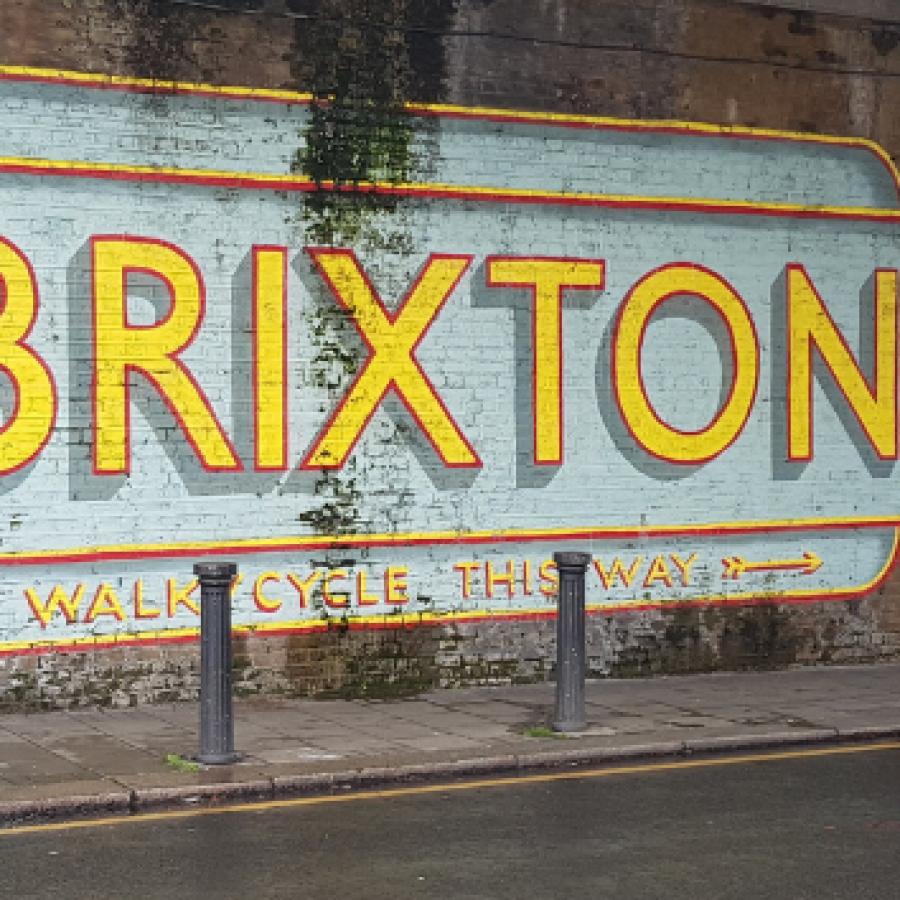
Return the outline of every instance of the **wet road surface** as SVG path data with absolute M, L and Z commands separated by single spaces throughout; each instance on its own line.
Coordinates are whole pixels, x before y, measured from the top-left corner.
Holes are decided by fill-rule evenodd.
M 196 811 L 0 832 L 0 897 L 7 898 L 322 898 L 659 898 L 783 898 L 815 900 L 900 897 L 900 746 L 862 746 L 610 767 L 606 769 L 440 786 L 432 785 L 213 811 Z

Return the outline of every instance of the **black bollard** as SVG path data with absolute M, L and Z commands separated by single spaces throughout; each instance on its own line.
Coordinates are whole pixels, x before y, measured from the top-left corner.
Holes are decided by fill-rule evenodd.
M 201 595 L 201 678 L 200 701 L 200 751 L 196 759 L 205 764 L 227 764 L 235 762 L 239 757 L 234 750 L 234 728 L 232 708 L 232 677 L 231 608 L 230 587 L 237 570 L 236 563 L 196 563 L 193 572 L 199 578 Z
M 557 628 L 557 661 L 556 704 L 553 730 L 561 732 L 574 732 L 586 729 L 585 706 L 585 682 L 586 660 L 585 635 L 585 573 L 590 560 L 590 554 L 579 552 L 555 552 L 552 557 L 558 568 L 559 582 Z

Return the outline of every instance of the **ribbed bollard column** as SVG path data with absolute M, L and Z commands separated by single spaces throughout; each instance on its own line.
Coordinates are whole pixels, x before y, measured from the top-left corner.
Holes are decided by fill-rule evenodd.
M 585 704 L 585 680 L 586 660 L 585 637 L 585 573 L 590 560 L 590 554 L 578 552 L 555 552 L 553 557 L 558 569 L 559 579 L 557 630 L 556 704 L 553 729 L 560 732 L 580 731 L 586 729 Z
M 200 751 L 196 759 L 205 764 L 226 764 L 235 762 L 239 758 L 234 749 L 234 734 L 232 704 L 231 583 L 238 570 L 235 563 L 196 563 L 193 572 L 199 578 L 201 597 L 201 679 L 200 702 Z

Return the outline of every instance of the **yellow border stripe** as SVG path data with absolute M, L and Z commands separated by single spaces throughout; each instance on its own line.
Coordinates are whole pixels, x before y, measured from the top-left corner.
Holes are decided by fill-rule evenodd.
M 895 516 L 859 517 L 807 518 L 779 520 L 753 520 L 718 523 L 685 523 L 673 525 L 587 526 L 459 531 L 411 532 L 329 535 L 296 535 L 266 538 L 236 538 L 215 540 L 83 546 L 29 551 L 8 551 L 0 553 L 0 564 L 18 562 L 24 556 L 37 563 L 65 556 L 67 562 L 95 556 L 124 557 L 193 553 L 238 552 L 242 553 L 341 548 L 427 544 L 479 544 L 517 542 L 537 543 L 567 537 L 576 540 L 609 541 L 618 537 L 647 538 L 674 536 L 717 536 L 764 531 L 804 531 L 900 527 L 900 520 Z
M 797 204 L 694 197 L 629 195 L 586 192 L 549 191 L 481 185 L 466 185 L 442 183 L 377 181 L 353 183 L 353 191 L 366 191 L 414 197 L 471 200 L 481 199 L 505 202 L 575 203 L 654 210 L 666 210 L 743 215 L 759 214 L 847 219 L 863 219 L 889 222 L 900 221 L 900 209 L 888 208 Z M 228 170 L 182 168 L 177 167 L 19 157 L 0 157 L 0 169 L 16 174 L 75 176 L 115 179 L 189 181 L 265 189 L 291 189 L 306 192 L 345 189 L 330 182 L 314 183 L 308 176 Z
M 900 750 L 900 741 L 873 744 L 829 747 L 656 763 L 652 763 L 503 777 L 338 794 L 246 803 L 210 808 L 176 810 L 63 822 L 0 828 L 0 838 L 28 834 L 158 822 L 198 817 L 240 813 L 255 813 L 294 808 L 459 792 L 508 787 L 517 787 L 545 783 L 694 770 L 766 762 L 797 760 L 854 754 Z
M 7 65 L 1 65 L 0 70 L 0 80 L 60 83 L 96 89 L 137 90 L 163 95 L 177 93 L 197 94 L 227 98 L 241 97 L 252 100 L 275 101 L 287 103 L 308 104 L 314 98 L 311 93 L 292 90 L 221 85 L 199 82 L 164 80 L 62 69 Z
M 877 142 L 865 138 L 736 125 L 725 125 L 684 120 L 639 120 L 615 117 L 545 112 L 476 106 L 470 107 L 451 104 L 408 102 L 403 105 L 410 113 L 448 117 L 479 118 L 571 127 L 593 127 L 599 129 L 629 129 L 647 131 L 676 131 L 715 137 L 741 137 L 825 144 L 865 149 L 878 156 L 900 187 L 900 172 L 890 156 Z M 312 93 L 291 90 L 215 84 L 200 82 L 163 80 L 52 68 L 6 65 L 0 65 L 0 79 L 68 84 L 95 89 L 138 90 L 161 94 L 183 93 L 234 99 L 238 98 L 308 105 L 313 99 Z

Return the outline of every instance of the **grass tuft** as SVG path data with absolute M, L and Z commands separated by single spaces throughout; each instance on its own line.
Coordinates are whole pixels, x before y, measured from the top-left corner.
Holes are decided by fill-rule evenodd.
M 566 735 L 560 732 L 555 731 L 545 726 L 533 726 L 525 729 L 524 733 L 526 737 L 565 739 Z
M 167 754 L 165 758 L 166 764 L 178 771 L 184 773 L 195 773 L 199 771 L 200 767 L 199 763 L 193 761 L 185 758 L 178 754 Z

